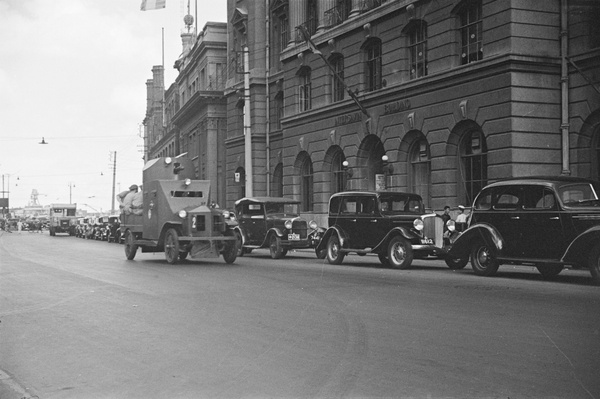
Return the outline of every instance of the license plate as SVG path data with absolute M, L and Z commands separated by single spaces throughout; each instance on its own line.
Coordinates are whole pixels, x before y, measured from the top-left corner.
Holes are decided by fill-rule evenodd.
M 428 245 L 433 245 L 433 239 L 429 238 L 424 238 L 426 239 L 421 239 L 421 244 Z
M 300 240 L 300 235 L 295 233 L 292 233 L 288 234 L 288 240 L 292 241 L 299 240 Z

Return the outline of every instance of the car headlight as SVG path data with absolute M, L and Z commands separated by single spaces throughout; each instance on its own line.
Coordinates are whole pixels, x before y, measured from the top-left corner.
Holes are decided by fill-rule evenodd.
M 184 182 L 185 186 L 189 186 L 191 183 L 191 179 L 187 178 L 184 180 Z
M 450 219 L 446 222 L 446 226 L 449 231 L 455 231 L 456 228 L 455 221 Z
M 420 219 L 416 219 L 413 221 L 413 225 L 416 230 L 422 231 L 424 228 L 424 224 L 422 220 Z
M 318 227 L 317 223 L 315 221 L 311 220 L 309 223 L 309 227 L 313 230 L 316 230 Z
M 187 215 L 187 212 L 185 210 L 181 210 L 178 212 L 178 216 L 183 219 L 185 219 Z
M 226 219 L 229 219 L 231 215 L 229 211 L 225 210 L 222 212 L 222 216 Z
M 293 225 L 291 220 L 286 220 L 284 224 L 285 228 L 289 230 L 290 228 L 291 230 Z
M 166 157 L 164 161 L 166 165 L 168 165 L 172 163 L 172 158 L 170 157 Z

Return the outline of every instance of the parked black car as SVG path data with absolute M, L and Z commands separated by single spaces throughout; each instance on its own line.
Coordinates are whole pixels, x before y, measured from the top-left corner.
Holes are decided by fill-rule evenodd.
M 600 283 L 600 182 L 587 179 L 563 176 L 555 177 L 540 176 L 509 179 L 490 184 L 479 193 L 474 202 L 468 228 L 455 242 L 450 254 L 456 258 L 470 258 L 473 270 L 477 275 L 490 276 L 495 274 L 501 264 L 534 265 L 544 277 L 553 277 L 559 274 L 566 265 L 589 268 L 595 283 Z
M 319 242 L 324 229 L 318 227 L 315 221 L 308 221 L 299 215 L 298 210 L 300 202 L 295 200 L 279 197 L 253 197 L 251 198 L 243 198 L 235 202 L 235 212 L 239 224 L 236 229 L 238 240 L 239 256 L 258 248 L 269 248 L 272 259 L 278 259 L 284 257 L 290 249 L 315 248 Z M 324 251 L 316 255 L 323 259 Z
M 110 243 L 111 242 L 119 243 L 121 234 L 120 231 L 120 215 L 113 215 L 108 217 L 108 224 L 105 228 L 104 233 L 105 238 L 104 239 Z
M 392 192 L 367 192 L 357 191 L 337 193 L 331 196 L 329 204 L 329 227 L 318 246 L 317 251 L 325 250 L 328 261 L 333 264 L 341 264 L 346 254 L 353 252 L 362 255 L 369 253 L 376 253 L 383 265 L 401 269 L 407 268 L 411 265 L 413 258 L 423 258 L 432 257 L 445 259 L 448 266 L 453 269 L 463 268 L 467 262 L 461 259 L 446 258 L 451 239 L 443 237 L 454 231 L 454 224 L 451 220 L 445 227 L 443 219 L 435 213 L 426 214 L 421 196 L 412 193 Z

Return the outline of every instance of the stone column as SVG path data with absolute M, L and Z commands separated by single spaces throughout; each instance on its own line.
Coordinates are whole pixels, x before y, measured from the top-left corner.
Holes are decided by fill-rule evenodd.
M 352 0 L 352 8 L 349 15 L 349 18 L 352 18 L 358 16 L 360 13 L 360 5 L 363 0 Z
M 335 0 L 318 0 L 317 7 L 318 16 L 319 20 L 317 29 L 317 33 L 324 31 L 330 24 L 329 15 L 325 13 L 332 9 L 335 5 Z
M 294 44 L 297 38 L 296 27 L 306 22 L 307 9 L 307 5 L 306 0 L 294 0 L 289 2 L 289 10 L 290 32 L 290 45 Z

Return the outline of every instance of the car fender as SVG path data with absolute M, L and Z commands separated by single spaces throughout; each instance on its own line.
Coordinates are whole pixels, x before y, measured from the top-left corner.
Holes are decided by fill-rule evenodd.
M 273 234 L 281 238 L 283 238 L 283 232 L 279 229 L 275 227 L 273 227 L 266 231 L 263 241 L 260 246 L 261 247 L 265 247 L 269 246 L 270 238 Z
M 400 236 L 410 241 L 416 238 L 420 238 L 409 230 L 403 227 L 395 227 L 389 231 L 386 235 L 371 251 L 376 252 L 382 248 L 386 250 L 389 242 L 393 237 Z
M 498 231 L 493 226 L 486 223 L 480 223 L 471 226 L 456 238 L 448 254 L 449 256 L 457 259 L 469 256 L 471 249 L 476 242 L 484 241 L 488 245 L 492 247 L 496 250 L 498 255 L 501 254 L 505 246 L 505 242 Z
M 246 238 L 243 231 L 239 225 L 234 226 L 232 229 L 235 235 L 236 231 L 240 236 L 242 241 L 242 246 L 245 244 L 246 240 Z
M 328 228 L 323 235 L 319 243 L 316 248 L 317 252 L 325 249 L 327 245 L 327 242 L 332 235 L 335 234 L 340 238 L 340 244 L 343 249 L 344 245 L 344 241 L 347 239 L 347 235 L 343 229 L 336 225 L 335 225 Z
M 566 263 L 574 262 L 581 263 L 585 263 L 586 257 L 594 246 L 600 244 L 600 225 L 596 225 L 579 234 L 568 246 L 561 260 Z

